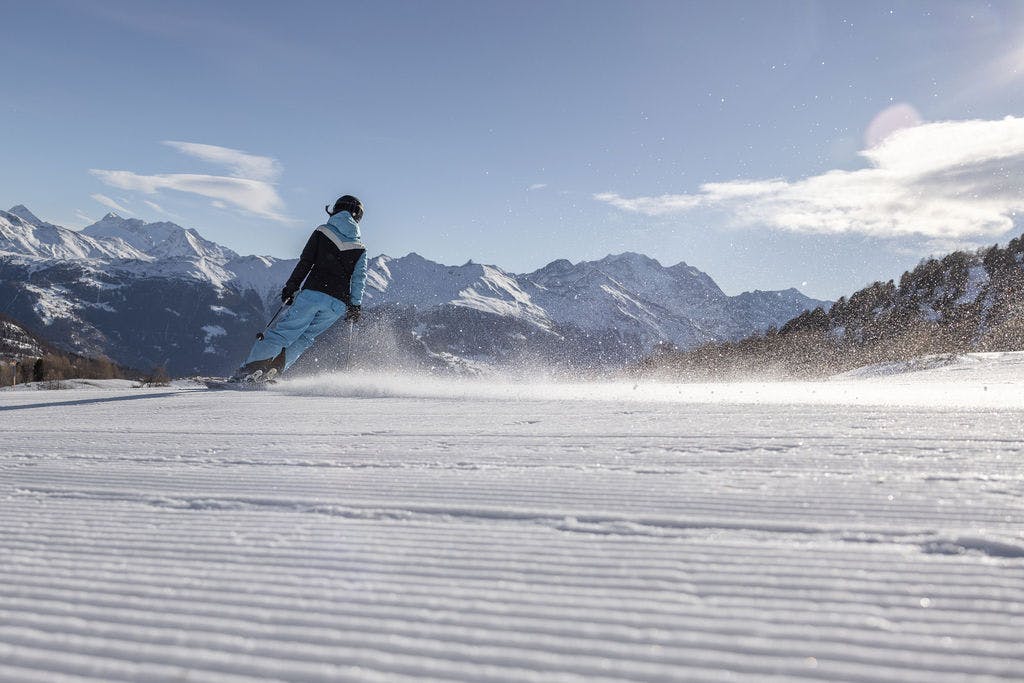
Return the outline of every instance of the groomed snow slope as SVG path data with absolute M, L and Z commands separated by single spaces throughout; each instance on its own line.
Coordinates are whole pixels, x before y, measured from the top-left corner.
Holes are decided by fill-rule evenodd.
M 1019 681 L 1024 670 L 1024 390 L 1024 372 L 999 390 L 959 373 L 954 384 L 899 378 L 801 385 L 583 386 L 544 389 L 361 377 L 294 381 L 260 393 L 133 389 L 0 393 L 0 680 L 9 681 L 637 681 Z M 988 395 L 984 410 L 970 402 Z

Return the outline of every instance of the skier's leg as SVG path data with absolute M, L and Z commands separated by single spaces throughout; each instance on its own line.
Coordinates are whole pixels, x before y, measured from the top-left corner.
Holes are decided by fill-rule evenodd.
M 282 349 L 289 347 L 308 327 L 320 309 L 318 297 L 314 296 L 321 293 L 304 290 L 298 293 L 291 307 L 281 316 L 273 327 L 265 331 L 263 339 L 255 342 L 245 362 L 244 367 L 264 361 L 269 365 L 271 361 L 281 353 Z
M 317 336 L 331 327 L 341 316 L 344 312 L 346 307 L 342 302 L 324 293 L 320 308 L 304 331 L 297 337 L 293 343 L 285 348 L 285 369 L 291 366 L 312 344 Z

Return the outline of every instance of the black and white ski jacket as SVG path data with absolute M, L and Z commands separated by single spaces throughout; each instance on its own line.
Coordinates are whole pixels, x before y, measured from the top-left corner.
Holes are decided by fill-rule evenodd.
M 286 290 L 296 292 L 300 289 L 309 289 L 322 292 L 338 299 L 349 305 L 360 305 L 365 287 L 367 264 L 366 250 L 361 238 L 358 224 L 347 211 L 342 211 L 332 216 L 327 223 L 314 230 L 301 253 L 299 261 L 288 280 Z

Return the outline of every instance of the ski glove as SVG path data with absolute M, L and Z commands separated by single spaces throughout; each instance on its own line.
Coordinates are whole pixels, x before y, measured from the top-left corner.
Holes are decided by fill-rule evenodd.
M 361 305 L 349 305 L 345 317 L 345 321 L 358 322 L 360 318 L 361 312 Z
M 282 290 L 281 295 L 281 299 L 283 304 L 290 305 L 294 302 L 295 290 L 289 287 L 290 286 L 285 286 Z

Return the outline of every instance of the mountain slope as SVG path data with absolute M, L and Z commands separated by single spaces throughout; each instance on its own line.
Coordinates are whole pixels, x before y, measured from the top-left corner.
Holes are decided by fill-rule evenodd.
M 93 379 L 105 379 L 122 378 L 135 373 L 117 365 L 104 357 L 86 357 L 81 355 L 62 352 L 12 318 L 0 314 L 0 388 L 21 382 L 57 381 L 70 378 Z
M 702 374 L 773 372 L 780 375 L 823 376 L 870 364 L 903 361 L 930 354 L 1024 350 L 1024 238 L 1018 237 L 1003 247 L 994 246 L 977 252 L 956 251 L 939 259 L 929 258 L 901 276 L 898 286 L 894 281 L 876 282 L 829 306 L 803 312 L 769 334 L 752 336 L 734 344 L 720 344 L 681 353 L 660 353 L 646 364 L 649 369 Z
M 0 314 L 0 362 L 12 362 L 27 357 L 37 357 L 50 350 L 48 344 L 12 318 Z

